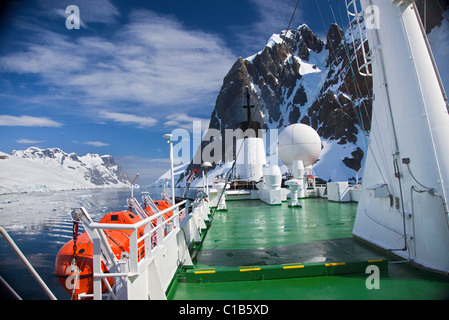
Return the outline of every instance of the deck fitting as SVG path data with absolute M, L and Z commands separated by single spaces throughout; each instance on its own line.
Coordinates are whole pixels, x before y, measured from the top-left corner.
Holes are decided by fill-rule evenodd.
M 194 269 L 189 269 L 185 270 L 183 281 L 188 283 L 209 282 L 255 281 L 260 280 L 299 278 L 306 277 L 329 276 L 343 274 L 350 274 L 365 273 L 366 269 L 369 265 L 375 265 L 379 267 L 380 271 L 386 271 L 388 268 L 387 260 L 381 259 L 375 259 L 377 260 L 325 263 L 314 263 L 306 264 L 296 263 L 280 265 L 254 266 L 228 267 Z

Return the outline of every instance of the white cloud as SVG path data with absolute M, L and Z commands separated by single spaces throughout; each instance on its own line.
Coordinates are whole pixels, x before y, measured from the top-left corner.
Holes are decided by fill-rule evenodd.
M 60 127 L 64 125 L 59 122 L 44 117 L 24 116 L 26 115 L 20 116 L 0 115 L 0 126 L 8 126 L 12 127 L 16 126 L 33 127 Z
M 34 140 L 22 138 L 16 141 L 17 142 L 23 144 L 35 144 L 45 142 L 44 140 Z
M 118 122 L 124 123 L 127 124 L 136 124 L 140 127 L 150 127 L 154 126 L 157 122 L 156 118 L 142 116 L 138 116 L 136 115 L 123 113 L 113 112 L 101 111 L 100 113 L 100 117 Z
M 21 74 L 40 74 L 50 80 L 65 80 L 60 77 L 62 76 L 70 77 L 70 72 L 66 73 L 65 70 L 81 70 L 87 62 L 83 57 L 67 54 L 67 48 L 55 46 L 29 45 L 27 52 L 17 52 L 0 58 L 0 65 L 4 70 Z
M 45 85 L 52 89 L 51 94 L 41 93 L 33 98 L 37 101 L 51 101 L 56 105 L 55 97 L 66 103 L 78 104 L 88 115 L 92 115 L 92 104 L 122 112 L 132 104 L 136 113 L 152 112 L 152 118 L 164 119 L 168 114 L 191 110 L 200 105 L 213 107 L 224 77 L 236 59 L 219 36 L 204 32 L 188 30 L 178 21 L 172 17 L 162 16 L 150 11 L 141 10 L 131 14 L 129 23 L 119 28 L 112 36 L 105 38 L 98 36 L 81 36 L 75 37 L 39 29 L 39 36 L 27 43 L 23 49 L 0 57 L 0 71 L 23 74 L 32 74 L 40 76 L 39 85 Z M 209 114 L 212 110 L 205 110 L 204 114 Z
M 97 141 L 92 141 L 90 142 L 84 142 L 84 144 L 93 146 L 98 147 L 109 146 L 109 144 L 103 142 Z
M 201 129 L 202 131 L 206 130 L 209 126 L 210 119 L 206 119 L 197 117 L 192 117 L 184 113 L 177 113 L 166 117 L 167 121 L 163 124 L 168 127 L 182 128 L 191 131 L 193 130 L 193 126 L 200 122 L 201 125 Z

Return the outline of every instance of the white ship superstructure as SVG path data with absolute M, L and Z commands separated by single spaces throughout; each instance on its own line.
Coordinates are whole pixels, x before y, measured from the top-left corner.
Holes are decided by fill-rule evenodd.
M 362 7 L 365 11 L 365 18 L 377 22 L 372 25 L 367 25 L 367 34 L 371 52 L 367 58 L 372 70 L 374 95 L 370 143 L 364 172 L 362 193 L 353 234 L 427 268 L 444 272 L 449 271 L 449 233 L 447 197 L 449 193 L 449 121 L 448 108 L 443 85 L 439 78 L 438 72 L 414 1 L 361 0 Z M 350 12 L 357 11 L 352 0 L 348 5 Z

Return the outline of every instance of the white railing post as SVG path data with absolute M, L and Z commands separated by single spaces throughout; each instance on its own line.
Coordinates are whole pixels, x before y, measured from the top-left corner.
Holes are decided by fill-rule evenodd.
M 130 236 L 130 244 L 129 248 L 130 252 L 130 272 L 133 273 L 137 273 L 138 271 L 138 253 L 137 234 L 137 229 L 135 229 Z
M 97 274 L 101 274 L 102 273 L 101 266 L 102 253 L 101 252 L 101 242 L 98 230 L 93 230 L 92 234 L 93 252 L 93 271 L 94 275 Z M 93 291 L 95 300 L 101 300 L 102 298 L 102 279 L 99 277 L 95 277 L 95 275 L 93 278 L 94 286 Z
M 174 211 L 174 217 L 173 224 L 175 228 L 179 228 L 180 224 L 180 220 L 179 217 L 180 211 L 178 206 Z
M 164 236 L 164 229 L 162 226 L 164 220 L 163 220 L 162 216 L 159 216 L 157 219 L 157 226 L 158 228 L 156 232 L 157 245 L 160 246 L 162 243 Z
M 144 258 L 147 259 L 151 257 L 152 255 L 152 240 L 151 223 L 147 223 L 145 226 L 144 230 L 146 237 L 144 241 L 145 245 L 145 254 Z

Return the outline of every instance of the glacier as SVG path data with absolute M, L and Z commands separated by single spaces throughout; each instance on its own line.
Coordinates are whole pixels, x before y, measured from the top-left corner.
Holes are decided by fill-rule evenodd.
M 103 188 L 122 188 L 127 187 L 131 184 L 126 174 L 110 155 L 99 156 L 98 154 L 88 154 L 84 156 L 78 156 L 74 153 L 67 154 L 58 148 L 40 149 L 35 147 L 31 147 L 25 150 L 14 150 L 10 155 L 0 151 L 0 194 L 32 192 L 47 192 L 61 190 L 73 190 Z

